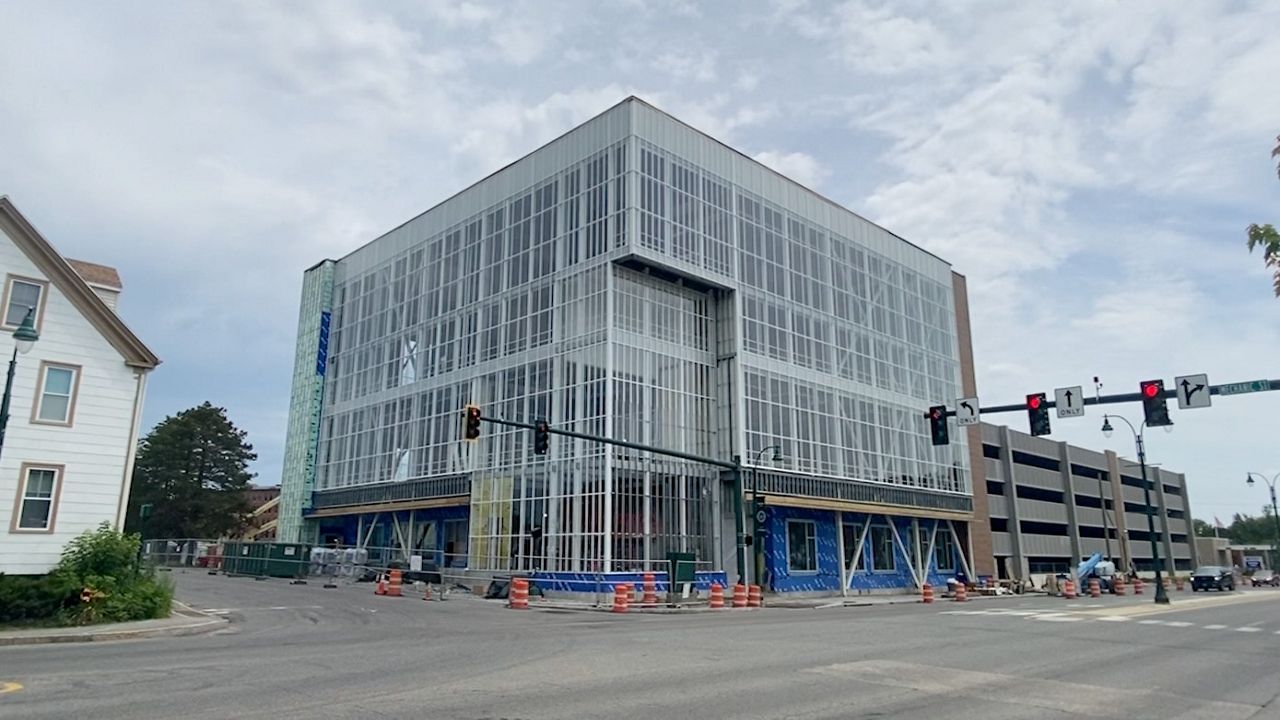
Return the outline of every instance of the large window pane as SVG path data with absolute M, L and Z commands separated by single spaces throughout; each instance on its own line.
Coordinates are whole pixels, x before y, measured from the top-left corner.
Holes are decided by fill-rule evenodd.
M 873 570 L 880 571 L 891 571 L 896 569 L 893 534 L 891 529 L 886 526 L 876 526 L 871 528 L 871 534 L 873 558 Z
M 813 572 L 817 571 L 815 525 L 812 521 L 794 520 L 789 520 L 787 524 L 788 552 L 788 567 L 791 572 Z

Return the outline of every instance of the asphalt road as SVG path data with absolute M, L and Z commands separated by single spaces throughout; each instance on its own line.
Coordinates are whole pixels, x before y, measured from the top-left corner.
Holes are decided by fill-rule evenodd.
M 191 573 L 176 575 L 181 599 L 231 618 L 229 629 L 207 636 L 86 644 L 0 648 L 0 691 L 0 712 L 0 718 L 126 720 L 154 718 L 427 718 L 447 720 L 597 718 L 650 720 L 675 717 L 792 718 L 926 717 L 971 718 L 1280 718 L 1280 590 L 1265 589 L 1218 595 L 1180 593 L 1171 608 L 1154 607 L 1147 598 L 1080 600 L 1025 598 L 872 607 L 621 616 L 590 612 L 514 611 L 474 597 L 427 603 L 415 597 L 381 599 L 362 586 L 334 590 Z

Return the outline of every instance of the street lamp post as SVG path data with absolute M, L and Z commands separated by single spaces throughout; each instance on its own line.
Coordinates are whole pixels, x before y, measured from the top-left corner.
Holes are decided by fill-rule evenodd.
M 29 307 L 26 314 L 18 327 L 12 334 L 15 341 L 15 345 L 9 365 L 3 399 L 0 403 L 0 451 L 2 451 L 5 434 L 10 414 L 9 410 L 10 406 L 17 359 L 19 353 L 27 353 L 40 336 L 35 328 L 34 321 L 35 307 Z
M 762 580 L 764 573 L 764 559 L 762 543 L 763 538 L 762 527 L 759 517 L 761 510 L 759 502 L 758 466 L 764 453 L 769 450 L 773 450 L 772 462 L 782 462 L 781 445 L 772 445 L 761 449 L 756 453 L 752 467 L 751 494 L 751 508 L 753 516 L 753 568 L 755 583 L 762 585 Z
M 1280 473 L 1270 479 L 1260 473 L 1248 472 L 1246 475 L 1246 481 L 1247 485 L 1252 486 L 1254 482 L 1253 476 L 1256 475 L 1262 478 L 1267 485 L 1270 491 L 1271 503 L 1273 514 L 1274 527 L 1272 560 L 1271 561 L 1273 568 L 1278 563 L 1277 554 L 1280 553 L 1280 513 L 1277 509 L 1276 483 L 1280 480 Z
M 1133 424 L 1124 417 L 1116 415 L 1104 415 L 1104 422 L 1102 431 L 1106 437 L 1110 437 L 1113 429 L 1108 420 L 1114 418 L 1122 421 L 1129 426 L 1133 434 L 1140 466 L 1143 486 L 1145 505 L 1145 510 L 1149 532 L 1149 538 L 1155 572 L 1155 589 L 1154 602 L 1158 604 L 1169 604 L 1169 598 L 1164 589 L 1161 570 L 1162 564 L 1156 539 L 1156 533 L 1147 471 L 1144 439 L 1143 435 L 1146 427 L 1145 422 L 1141 430 L 1135 428 Z

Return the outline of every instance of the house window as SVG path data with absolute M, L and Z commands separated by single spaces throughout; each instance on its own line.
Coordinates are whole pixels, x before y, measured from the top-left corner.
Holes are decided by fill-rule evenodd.
M 74 414 L 75 397 L 77 392 L 80 368 L 78 366 L 46 363 L 42 363 L 40 386 L 32 422 L 65 425 L 71 425 Z
M 788 569 L 792 572 L 817 572 L 816 543 L 816 530 L 814 522 L 805 520 L 788 520 L 787 525 L 788 555 Z
M 949 528 L 939 527 L 935 539 L 935 546 L 934 551 L 937 572 L 949 572 L 955 570 L 955 543 Z
M 14 328 L 19 326 L 30 308 L 35 308 L 37 315 L 37 326 L 39 325 L 40 305 L 45 287 L 43 282 L 9 276 L 6 286 L 4 326 Z
M 18 504 L 12 530 L 23 531 L 52 532 L 53 528 L 60 487 L 61 466 L 34 466 L 22 465 L 22 474 L 23 482 L 18 498 Z
M 870 531 L 873 551 L 873 559 L 872 570 L 877 571 L 892 571 L 896 569 L 896 557 L 895 559 L 893 532 L 888 526 L 873 526 Z

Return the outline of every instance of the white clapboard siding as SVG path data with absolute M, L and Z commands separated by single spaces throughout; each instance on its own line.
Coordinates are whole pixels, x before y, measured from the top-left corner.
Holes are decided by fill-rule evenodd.
M 0 572 L 8 574 L 33 574 L 47 572 L 57 561 L 65 544 L 76 535 L 105 521 L 115 526 L 119 518 L 126 468 L 130 466 L 134 449 L 131 443 L 136 403 L 141 403 L 141 372 L 126 365 L 125 359 L 52 281 L 47 284 L 39 328 L 40 339 L 27 355 L 19 355 L 11 405 L 11 416 L 0 458 Z M 23 463 L 46 463 L 65 466 L 52 533 L 13 532 Z M 81 372 L 71 428 L 31 423 L 42 361 L 80 365 Z M 49 280 L 13 240 L 0 230 L 0 276 L 14 275 Z M 13 348 L 10 329 L 0 334 L 0 373 L 4 372 Z

